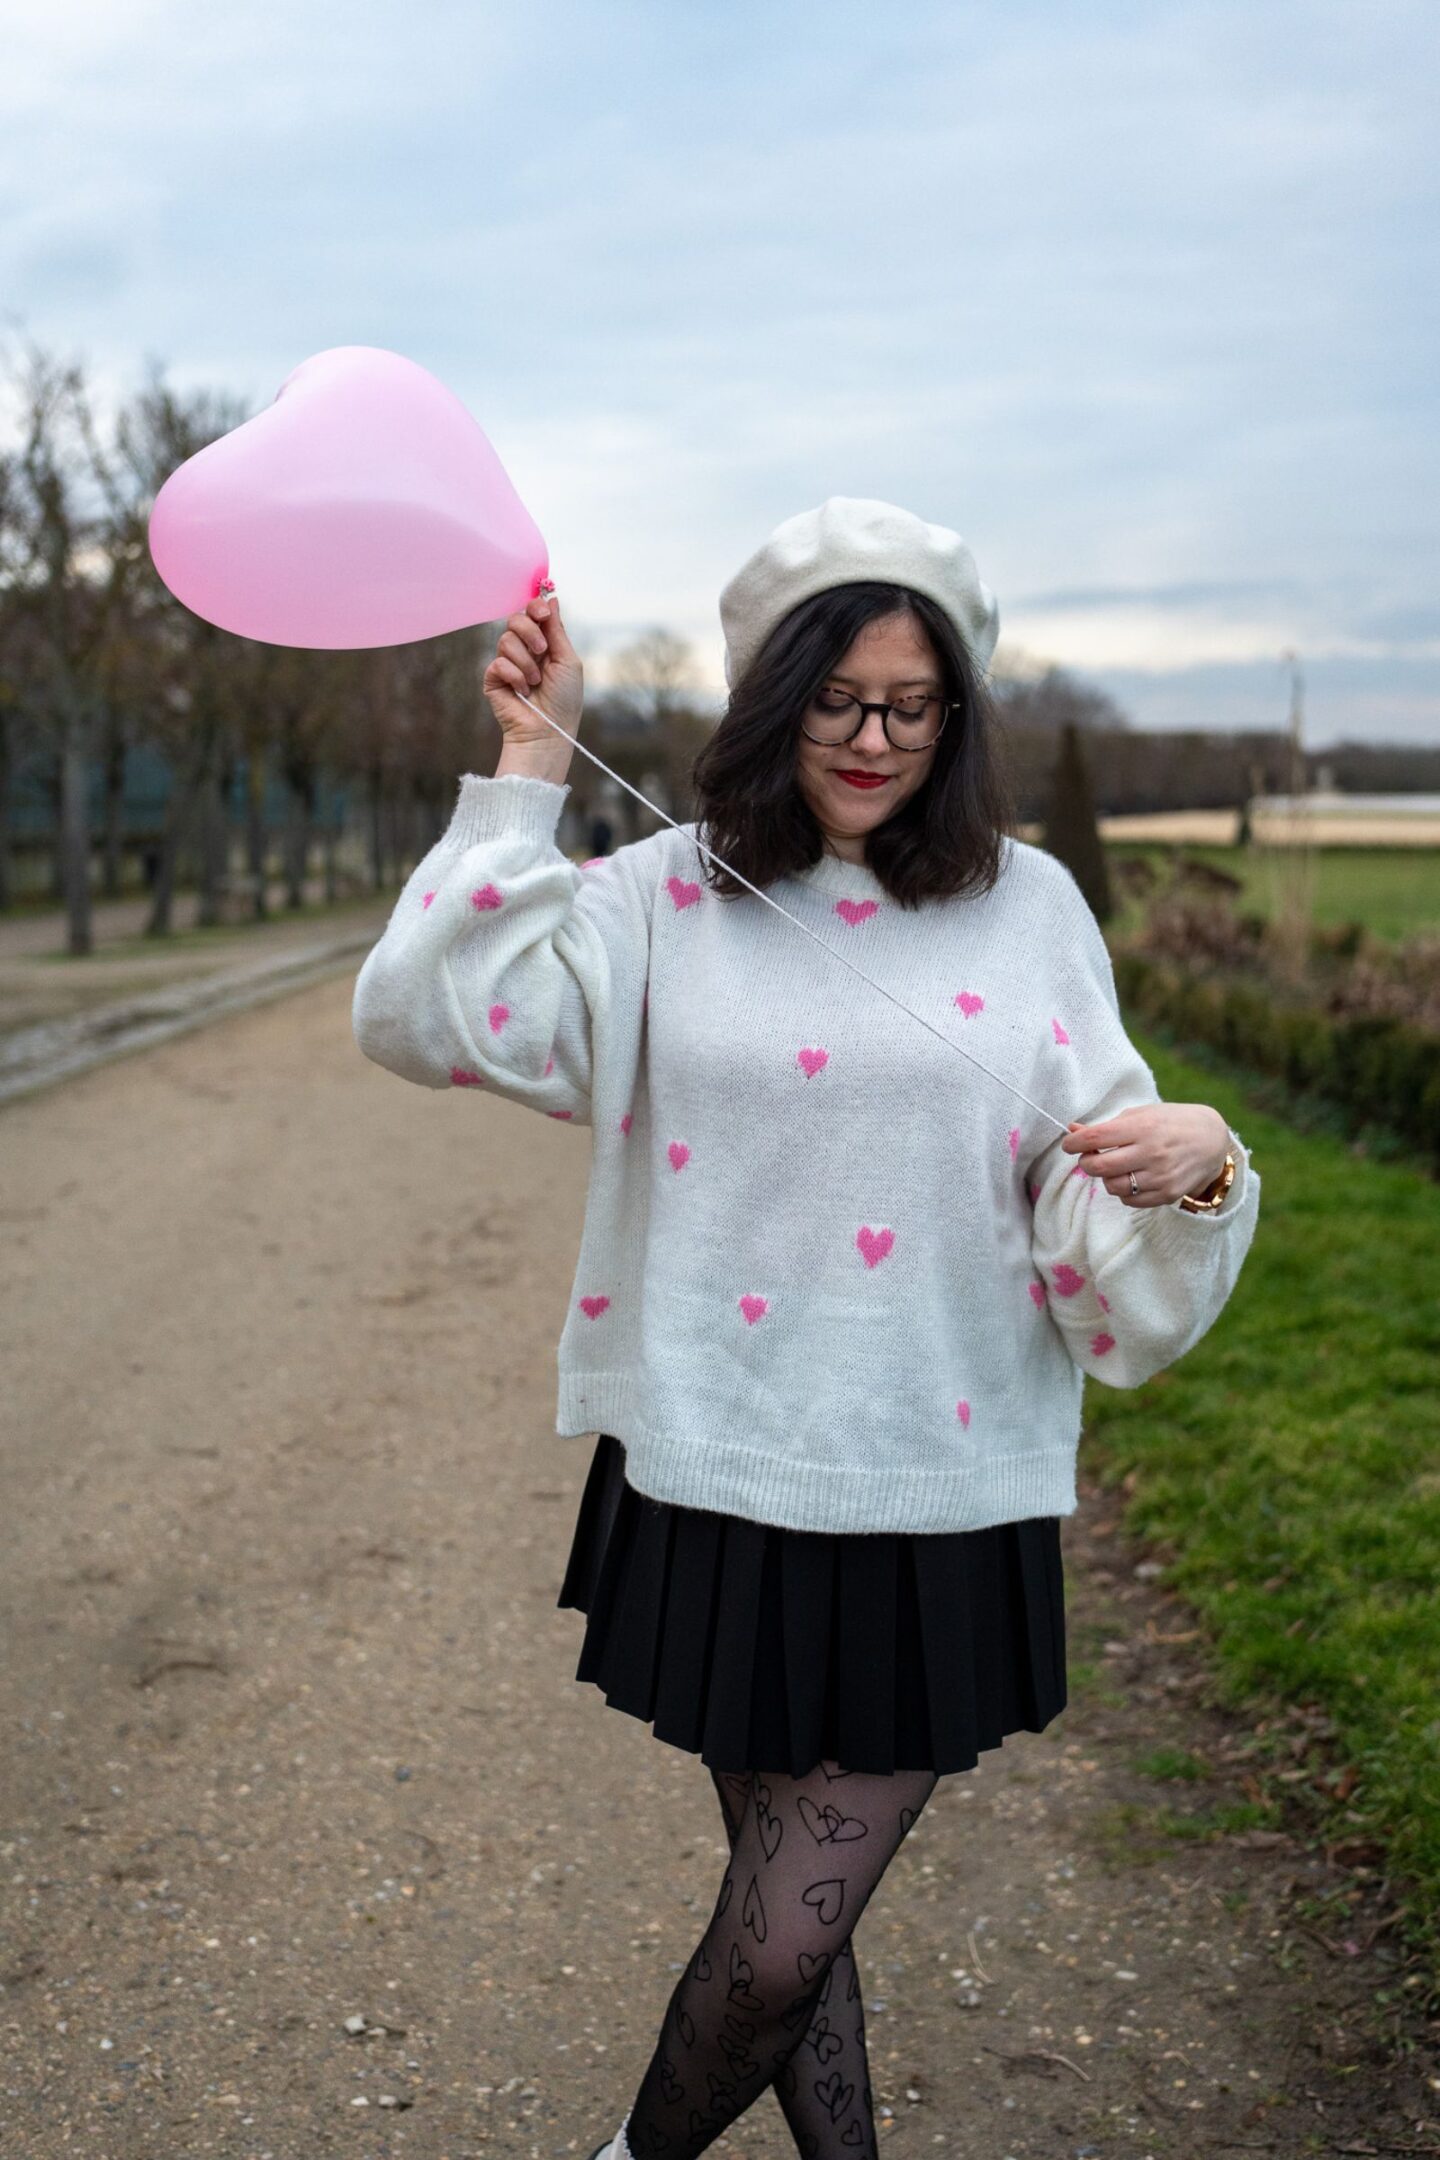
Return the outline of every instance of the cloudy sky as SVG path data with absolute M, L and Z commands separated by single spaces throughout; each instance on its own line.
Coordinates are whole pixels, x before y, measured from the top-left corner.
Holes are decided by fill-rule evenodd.
M 866 0 L 552 0 L 530 9 L 478 0 L 0 0 L 0 328 L 86 365 L 102 414 L 140 387 L 152 358 L 177 388 L 222 387 L 258 411 L 302 358 L 337 344 L 383 345 L 422 363 L 458 393 L 490 437 L 546 538 L 566 614 L 599 683 L 608 651 L 657 622 L 691 638 L 709 685 L 721 686 L 718 589 L 777 522 L 834 494 L 882 497 L 963 533 L 1001 606 L 997 669 L 1064 665 L 1112 693 L 1140 727 L 1285 725 L 1290 647 L 1305 672 L 1305 741 L 1440 741 L 1439 167 L 1433 123 L 1440 22 L 1433 0 L 913 1 L 896 12 Z

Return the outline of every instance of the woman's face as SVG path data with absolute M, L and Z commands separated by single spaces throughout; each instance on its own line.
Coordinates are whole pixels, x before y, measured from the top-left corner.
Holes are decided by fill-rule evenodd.
M 823 745 L 800 734 L 796 779 L 833 852 L 845 860 L 864 863 L 866 836 L 893 816 L 901 803 L 923 785 L 935 760 L 935 743 L 920 751 L 899 750 L 887 739 L 879 712 L 869 712 L 859 733 L 847 744 Z M 843 691 L 861 700 L 878 704 L 921 691 L 943 696 L 943 676 L 936 652 L 917 620 L 905 611 L 867 623 L 821 687 Z M 886 775 L 883 786 L 856 788 L 839 776 L 847 770 Z

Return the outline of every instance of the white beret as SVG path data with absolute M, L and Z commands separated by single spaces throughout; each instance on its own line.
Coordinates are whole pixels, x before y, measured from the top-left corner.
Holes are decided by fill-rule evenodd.
M 720 594 L 719 609 L 726 640 L 725 675 L 732 688 L 773 627 L 800 602 L 835 585 L 875 580 L 907 586 L 929 596 L 950 618 L 981 671 L 987 666 L 998 637 L 999 617 L 997 600 L 979 578 L 971 550 L 958 533 L 882 501 L 832 495 L 818 508 L 786 518 L 730 579 Z

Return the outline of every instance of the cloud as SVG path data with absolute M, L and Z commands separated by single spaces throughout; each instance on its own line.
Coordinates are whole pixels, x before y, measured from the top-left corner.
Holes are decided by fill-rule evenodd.
M 1396 669 L 1389 698 L 1364 704 L 1440 734 L 1417 681 L 1435 653 L 1440 473 L 1432 234 L 1440 225 L 1430 111 L 1440 17 L 1419 0 L 1359 12 L 1346 0 L 1205 0 L 1164 10 L 1105 0 L 1079 11 L 1048 0 L 919 1 L 897 18 L 854 0 L 662 8 L 658 0 L 554 1 L 537 17 L 478 0 L 351 0 L 342 18 L 306 0 L 232 0 L 220 11 L 167 0 L 22 0 L 0 92 L 0 288 L 46 345 L 84 352 L 101 403 L 118 404 L 154 353 L 178 387 L 222 387 L 263 405 L 299 360 L 332 344 L 373 342 L 407 353 L 449 382 L 487 430 L 549 540 L 576 621 L 591 624 L 597 651 L 656 621 L 694 637 L 719 688 L 718 589 L 778 520 L 835 492 L 881 496 L 962 531 L 1001 604 L 1002 638 L 1083 670 L 1123 670 L 1140 724 L 1158 724 L 1198 667 L 1223 725 L 1256 709 L 1249 682 L 1279 648 Z

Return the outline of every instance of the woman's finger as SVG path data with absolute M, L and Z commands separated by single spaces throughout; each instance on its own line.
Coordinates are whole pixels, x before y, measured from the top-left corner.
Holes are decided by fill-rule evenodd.
M 531 651 L 543 652 L 546 643 L 543 629 L 527 612 L 521 611 L 508 618 L 503 636 L 508 636 Z
M 517 638 L 511 638 L 508 647 L 503 637 L 497 653 L 520 670 L 528 682 L 538 682 L 540 671 L 528 648 Z
M 1146 1167 L 1146 1158 L 1142 1150 L 1132 1144 L 1123 1147 L 1089 1152 L 1081 1155 L 1079 1160 L 1088 1175 L 1106 1178 L 1127 1175 L 1132 1168 L 1140 1175 Z

